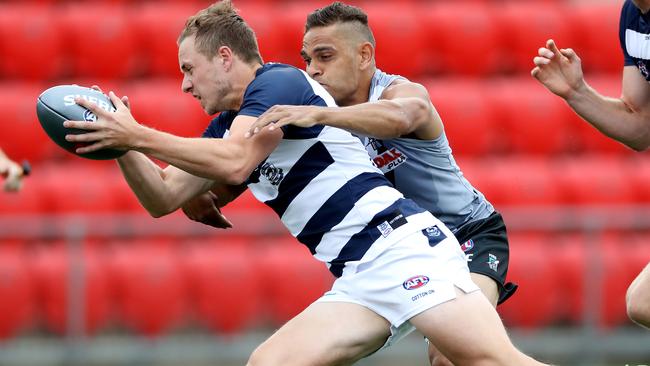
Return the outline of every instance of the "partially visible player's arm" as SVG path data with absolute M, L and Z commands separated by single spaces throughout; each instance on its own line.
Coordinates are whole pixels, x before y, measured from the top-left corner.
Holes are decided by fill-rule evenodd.
M 553 40 L 548 40 L 545 46 L 539 49 L 538 54 L 534 59 L 535 68 L 530 73 L 553 93 L 565 99 L 571 108 L 581 117 L 607 136 L 616 140 L 638 151 L 647 149 L 650 145 L 650 85 L 641 75 L 635 66 L 625 66 L 623 72 L 623 82 L 622 95 L 619 99 L 602 96 L 586 83 L 583 75 L 580 57 L 571 49 L 558 49 Z
M 68 141 L 90 143 L 90 145 L 78 148 L 76 153 L 85 153 L 107 148 L 113 148 L 138 151 L 166 162 L 190 174 L 228 185 L 241 185 L 257 166 L 262 161 L 276 148 L 283 136 L 282 131 L 267 131 L 251 139 L 244 138 L 244 134 L 257 118 L 243 115 L 237 116 L 231 125 L 229 137 L 225 139 L 185 138 L 152 129 L 140 124 L 135 120 L 126 106 L 113 92 L 109 92 L 109 96 L 116 107 L 116 111 L 112 113 L 99 108 L 96 104 L 77 97 L 75 102 L 93 112 L 98 118 L 96 122 L 76 121 L 64 121 L 64 127 L 87 130 L 87 133 L 75 135 L 71 134 L 65 136 Z
M 623 82 L 622 95 L 619 99 L 602 96 L 585 83 L 584 87 L 569 96 L 567 102 L 575 112 L 605 135 L 622 143 L 635 150 L 640 151 L 647 149 L 650 145 L 650 85 L 642 76 L 635 66 L 626 66 L 623 71 Z
M 410 135 L 420 139 L 433 139 L 439 136 L 442 130 L 442 124 L 438 115 L 430 101 L 427 90 L 422 85 L 410 82 L 398 82 L 386 89 L 379 101 L 338 108 L 311 106 L 274 106 L 261 116 L 249 132 L 250 135 L 257 133 L 265 126 L 271 124 L 270 130 L 276 129 L 287 124 L 292 124 L 303 127 L 310 127 L 316 124 L 321 124 L 344 129 L 357 134 L 384 139 Z
M 154 217 L 160 217 L 175 211 L 192 198 L 207 191 L 214 185 L 214 181 L 192 175 L 171 165 L 162 169 L 142 153 L 131 151 L 117 159 L 119 166 L 128 184 L 144 208 Z
M 240 185 L 245 182 L 256 167 L 276 148 L 283 136 L 282 131 L 267 131 L 251 139 L 244 138 L 244 133 L 258 118 L 254 117 L 241 115 L 236 117 L 230 129 L 230 135 L 227 139 L 185 138 L 153 130 L 148 133 L 142 135 L 142 141 L 133 149 L 157 158 L 189 173 L 213 180 L 219 184 L 234 185 Z

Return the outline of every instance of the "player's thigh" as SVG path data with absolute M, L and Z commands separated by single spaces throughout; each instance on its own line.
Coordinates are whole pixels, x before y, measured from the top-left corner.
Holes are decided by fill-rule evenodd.
M 470 273 L 471 278 L 474 283 L 478 286 L 491 304 L 496 307 L 499 296 L 499 290 L 498 285 L 494 279 L 485 275 L 478 273 Z
M 254 351 L 248 363 L 252 366 L 331 365 L 348 365 L 374 352 L 383 346 L 390 334 L 390 326 L 388 321 L 365 307 L 356 304 L 344 302 L 317 302 L 311 305 L 300 314 L 288 322 Z
M 515 365 L 519 366 L 539 364 L 520 353 L 511 343 L 495 310 L 483 295 L 477 292 L 466 294 L 457 289 L 457 298 L 429 309 L 410 319 L 411 323 L 431 341 L 454 365 Z

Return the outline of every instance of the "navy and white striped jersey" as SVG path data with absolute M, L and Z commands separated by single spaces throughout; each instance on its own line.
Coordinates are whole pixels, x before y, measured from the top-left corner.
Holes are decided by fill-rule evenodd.
M 642 14 L 632 1 L 626 0 L 623 6 L 620 18 L 619 31 L 620 42 L 625 58 L 625 66 L 636 66 L 645 78 L 650 82 L 650 14 Z
M 247 184 L 256 198 L 271 207 L 289 230 L 317 259 L 327 263 L 332 273 L 337 277 L 341 275 L 346 263 L 378 254 L 382 245 L 390 246 L 389 239 L 382 240 L 394 231 L 390 239 L 391 243 L 412 232 L 405 233 L 396 229 L 407 221 L 419 231 L 431 225 L 425 218 L 427 213 L 392 187 L 380 170 L 373 166 L 363 146 L 357 138 L 344 130 L 320 125 L 309 128 L 302 128 L 290 125 L 283 127 L 284 136 L 278 147 L 261 163 L 249 178 Z M 204 137 L 227 138 L 230 126 L 237 115 L 258 116 L 275 104 L 335 106 L 335 102 L 325 89 L 299 69 L 284 64 L 267 64 L 258 70 L 255 78 L 246 89 L 240 111 L 225 111 L 213 120 L 205 132 Z
M 419 205 L 428 210 L 454 232 L 467 223 L 486 218 L 494 212 L 494 208 L 486 199 L 483 194 L 469 183 L 456 163 L 444 132 L 436 140 L 422 140 L 410 138 L 377 139 L 365 137 L 364 141 L 369 155 L 386 176 L 404 196 L 413 200 Z M 397 75 L 391 75 L 377 69 L 371 81 L 369 96 L 369 103 L 379 100 L 385 89 L 397 79 L 406 79 Z

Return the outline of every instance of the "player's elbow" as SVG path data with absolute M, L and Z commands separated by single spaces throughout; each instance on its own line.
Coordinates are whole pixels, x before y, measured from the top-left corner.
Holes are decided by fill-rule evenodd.
M 145 208 L 151 217 L 155 218 L 159 218 L 170 214 L 174 212 L 177 208 L 173 207 L 170 205 L 144 205 Z
M 400 126 L 399 136 L 407 135 L 413 132 L 421 125 L 430 119 L 432 114 L 431 105 L 422 99 L 418 98 L 409 98 L 407 102 L 402 105 L 400 114 L 401 118 L 398 125 Z
M 223 182 L 228 185 L 234 186 L 238 186 L 243 184 L 246 182 L 252 171 L 248 166 L 249 165 L 242 162 L 238 163 L 233 165 L 226 176 L 224 177 Z

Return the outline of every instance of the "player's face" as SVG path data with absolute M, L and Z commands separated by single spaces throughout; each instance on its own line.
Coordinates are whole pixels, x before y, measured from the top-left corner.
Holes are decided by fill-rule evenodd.
M 179 46 L 179 64 L 183 75 L 182 88 L 183 92 L 192 94 L 200 103 L 202 108 L 207 114 L 212 115 L 220 111 L 229 109 L 228 100 L 228 94 L 232 89 L 223 69 L 220 57 L 216 56 L 210 59 L 203 54 L 197 51 L 195 47 L 195 36 L 191 36 L 184 39 Z
M 353 43 L 348 41 L 338 24 L 325 27 L 316 27 L 311 29 L 304 35 L 303 42 L 302 56 L 306 63 L 306 70 L 309 75 L 323 86 L 341 106 L 348 105 L 359 87 L 360 77 L 360 71 L 357 65 L 358 60 Z

